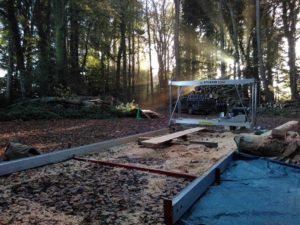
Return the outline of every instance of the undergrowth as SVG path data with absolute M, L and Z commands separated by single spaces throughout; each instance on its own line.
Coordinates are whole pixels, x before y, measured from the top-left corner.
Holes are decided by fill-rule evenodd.
M 39 103 L 36 102 L 32 103 L 20 103 L 9 106 L 5 108 L 0 109 L 0 121 L 22 120 L 24 121 L 35 120 L 70 119 L 78 119 L 82 118 L 93 119 L 105 119 L 119 117 L 132 117 L 135 115 L 134 111 L 136 107 L 133 103 L 121 104 L 113 106 L 99 106 L 87 107 L 75 105 L 66 104 L 46 103 Z

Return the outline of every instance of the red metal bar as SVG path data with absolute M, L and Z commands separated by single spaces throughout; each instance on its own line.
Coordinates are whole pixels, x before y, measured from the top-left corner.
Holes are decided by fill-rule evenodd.
M 107 166 L 124 168 L 128 169 L 132 169 L 149 172 L 150 173 L 154 173 L 169 176 L 180 178 L 184 178 L 193 180 L 197 178 L 197 176 L 186 173 L 182 173 L 169 171 L 157 169 L 150 168 L 138 166 L 131 164 L 126 164 L 118 163 L 107 161 L 96 160 L 92 159 L 88 159 L 75 156 L 74 155 L 73 159 L 81 161 L 94 163 Z

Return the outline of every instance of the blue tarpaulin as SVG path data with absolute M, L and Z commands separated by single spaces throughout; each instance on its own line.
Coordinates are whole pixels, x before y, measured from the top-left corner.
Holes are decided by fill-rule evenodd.
M 249 160 L 234 160 L 221 177 L 221 184 L 212 186 L 207 191 L 195 204 L 187 214 L 181 219 L 181 223 L 185 225 L 242 225 L 300 225 L 300 168 L 290 166 L 263 159 L 253 159 Z

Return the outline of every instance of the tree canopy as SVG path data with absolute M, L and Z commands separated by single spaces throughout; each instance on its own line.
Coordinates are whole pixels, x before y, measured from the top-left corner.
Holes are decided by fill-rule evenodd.
M 86 1 L 80 0 L 2 0 L 0 4 L 0 66 L 5 72 L 5 76 L 0 79 L 0 95 L 10 101 L 37 96 L 94 95 L 111 95 L 127 101 L 144 96 L 155 98 L 155 94 L 165 89 L 169 79 L 220 79 L 255 78 L 259 83 L 263 101 L 272 101 L 286 98 L 299 99 L 299 54 L 296 50 L 299 45 L 300 26 L 299 19 L 300 4 L 298 0 L 180 0 L 90 0 Z

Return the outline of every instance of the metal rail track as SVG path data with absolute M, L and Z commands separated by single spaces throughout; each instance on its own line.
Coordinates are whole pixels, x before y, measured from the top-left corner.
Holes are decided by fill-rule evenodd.
M 172 225 L 176 223 L 190 208 L 210 186 L 214 183 L 220 183 L 220 175 L 228 166 L 234 159 L 234 153 L 233 151 L 228 154 L 222 159 L 220 160 L 213 166 L 202 176 L 200 176 L 192 182 L 184 189 L 173 198 L 171 199 L 164 199 L 164 211 L 165 221 L 167 225 Z
M 93 153 L 100 152 L 111 147 L 112 147 L 124 144 L 135 141 L 137 141 L 139 137 L 144 136 L 154 136 L 164 134 L 170 130 L 168 128 L 164 128 L 159 130 L 138 134 L 116 139 L 106 141 L 92 144 L 68 149 L 64 150 L 47 153 L 41 155 L 20 159 L 12 161 L 5 161 L 0 164 L 0 176 L 5 176 L 17 172 L 34 168 L 51 164 L 57 163 L 71 159 L 76 155 L 83 155 Z

